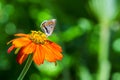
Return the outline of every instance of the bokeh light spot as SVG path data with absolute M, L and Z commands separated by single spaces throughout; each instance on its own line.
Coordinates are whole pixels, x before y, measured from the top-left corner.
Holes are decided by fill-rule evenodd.
M 12 23 L 8 23 L 5 28 L 5 32 L 8 34 L 14 34 L 16 32 L 16 28 L 15 24 Z
M 113 42 L 113 49 L 118 52 L 120 52 L 120 38 L 116 40 Z
M 56 63 L 50 63 L 46 61 L 45 60 L 44 64 L 43 64 L 40 66 L 36 66 L 38 69 L 39 70 L 44 74 L 50 76 L 56 76 L 61 72 L 62 68 L 61 64 L 57 62 L 57 65 L 54 64 Z
M 38 20 L 41 22 L 45 20 L 51 19 L 52 17 L 49 11 L 50 10 L 44 10 L 38 13 Z
M 120 73 L 118 72 L 117 72 L 113 74 L 112 79 L 113 80 L 120 80 Z
M 84 18 L 81 18 L 78 22 L 78 24 L 83 31 L 91 30 L 92 28 L 90 21 Z

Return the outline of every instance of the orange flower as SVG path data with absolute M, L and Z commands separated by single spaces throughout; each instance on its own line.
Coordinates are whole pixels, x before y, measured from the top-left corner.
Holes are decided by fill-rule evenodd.
M 63 56 L 61 53 L 62 51 L 61 47 L 57 44 L 48 40 L 46 35 L 43 33 L 39 31 L 31 31 L 31 34 L 26 34 L 18 33 L 20 34 L 16 34 L 14 35 L 19 37 L 8 42 L 9 43 L 7 44 L 12 43 L 12 46 L 10 46 L 7 52 L 9 53 L 15 48 L 16 48 L 16 52 L 18 52 L 17 58 L 17 62 L 20 64 L 21 64 L 25 61 L 29 54 L 33 54 L 33 61 L 37 64 L 39 65 L 43 63 L 45 59 L 46 60 L 50 62 L 56 62 L 57 60 L 61 60 Z

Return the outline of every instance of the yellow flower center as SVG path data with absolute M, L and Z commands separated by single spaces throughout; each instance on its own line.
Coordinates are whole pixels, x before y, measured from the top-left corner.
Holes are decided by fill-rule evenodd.
M 45 42 L 46 39 L 47 41 L 47 37 L 43 32 L 39 31 L 31 31 L 30 38 L 34 43 L 40 44 L 44 44 Z

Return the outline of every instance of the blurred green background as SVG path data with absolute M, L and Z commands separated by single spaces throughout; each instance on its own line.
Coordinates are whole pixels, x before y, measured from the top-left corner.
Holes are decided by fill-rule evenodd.
M 23 68 L 25 63 L 21 65 L 19 65 L 16 61 L 16 56 L 13 51 L 11 54 L 7 54 L 7 50 L 10 45 L 6 45 L 6 43 L 10 40 L 14 38 L 13 34 L 21 32 L 24 33 L 28 33 L 32 30 L 40 30 L 40 25 L 42 21 L 52 19 L 57 19 L 57 24 L 54 31 L 52 36 L 49 37 L 50 40 L 55 42 L 62 46 L 63 52 L 62 52 L 64 56 L 62 61 L 58 61 L 56 66 L 55 67 L 54 63 L 50 63 L 45 61 L 45 63 L 39 66 L 33 63 L 30 68 L 25 77 L 24 80 L 120 80 L 120 0 L 0 0 L 0 80 L 16 80 Z

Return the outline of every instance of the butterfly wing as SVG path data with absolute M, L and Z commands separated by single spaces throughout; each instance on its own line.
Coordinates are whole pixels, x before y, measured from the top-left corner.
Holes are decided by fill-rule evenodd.
M 50 36 L 52 33 L 56 24 L 56 19 L 52 19 L 50 20 L 46 20 L 42 22 L 41 27 L 42 31 L 48 36 Z

